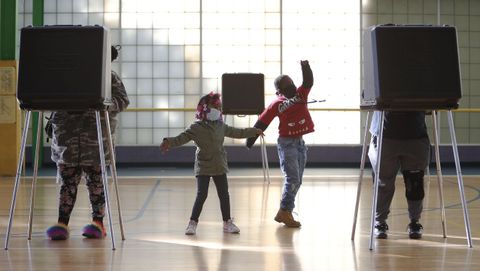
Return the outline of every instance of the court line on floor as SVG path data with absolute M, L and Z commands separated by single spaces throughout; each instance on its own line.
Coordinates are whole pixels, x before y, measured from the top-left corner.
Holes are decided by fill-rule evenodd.
M 136 216 L 130 219 L 124 220 L 125 224 L 139 219 L 142 218 L 147 208 L 147 207 L 153 199 L 154 196 L 157 190 L 160 185 L 161 180 L 157 179 L 157 180 L 150 191 L 144 202 L 139 210 L 136 215 Z M 42 231 L 43 232 L 34 232 L 33 231 L 32 236 L 37 236 L 44 235 L 46 234 Z M 12 233 L 11 236 L 25 236 L 25 234 L 23 233 Z M 117 225 L 120 223 L 118 222 L 113 222 L 113 225 Z
M 157 180 L 151 189 L 144 202 L 141 207 L 137 213 L 133 218 L 125 220 L 125 224 L 126 223 L 132 222 L 142 218 L 148 206 L 153 199 L 157 191 L 160 186 L 161 178 L 160 180 L 157 176 L 156 180 Z M 480 189 L 469 185 L 464 185 L 465 188 L 471 189 L 477 192 L 477 195 L 473 199 L 467 200 L 467 204 L 471 203 L 480 199 Z M 461 202 L 445 206 L 445 209 L 453 209 L 454 207 L 461 206 Z M 435 208 L 426 209 L 422 212 L 428 212 L 440 210 L 442 208 L 439 207 Z M 401 216 L 408 215 L 408 211 L 403 213 L 395 214 L 391 214 L 390 217 L 395 216 Z M 457 182 L 447 180 L 446 182 L 453 184 L 457 184 Z M 252 176 L 243 176 L 241 177 L 252 178 Z M 38 232 L 34 232 L 33 235 L 39 234 Z M 12 236 L 16 236 L 18 234 L 12 234 Z M 182 178 L 183 177 L 175 176 L 178 178 Z M 114 224 L 118 224 L 118 222 L 114 222 Z M 321 176 L 324 177 L 324 175 Z
M 134 217 L 130 219 L 124 221 L 126 222 L 131 222 L 140 219 L 144 214 L 147 208 L 147 207 L 153 199 L 154 196 L 157 190 L 160 185 L 161 180 L 159 179 L 158 178 L 156 182 L 150 191 L 148 195 L 145 200 L 145 201 L 135 217 Z

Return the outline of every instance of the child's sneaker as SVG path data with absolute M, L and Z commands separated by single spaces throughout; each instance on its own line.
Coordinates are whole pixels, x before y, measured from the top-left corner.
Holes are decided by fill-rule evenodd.
M 196 229 L 198 222 L 194 221 L 195 220 L 190 220 L 185 231 L 185 234 L 188 235 L 195 235 L 196 233 Z
M 223 227 L 223 231 L 226 233 L 239 233 L 240 231 L 240 229 L 233 223 L 231 219 L 224 221 Z
M 413 221 L 412 219 L 411 223 L 408 224 L 407 230 L 410 239 L 418 239 L 422 238 L 423 228 L 423 226 L 417 221 Z
M 69 231 L 68 226 L 62 223 L 58 223 L 48 228 L 46 232 L 47 237 L 51 240 L 65 240 L 69 238 Z
M 387 233 L 389 228 L 386 222 L 377 222 L 374 227 L 374 233 L 377 239 L 385 239 L 388 237 Z
M 82 235 L 87 238 L 96 239 L 100 239 L 105 237 L 106 236 L 106 232 L 103 223 L 95 221 L 92 222 L 92 223 L 85 226 L 82 231 L 83 232 Z

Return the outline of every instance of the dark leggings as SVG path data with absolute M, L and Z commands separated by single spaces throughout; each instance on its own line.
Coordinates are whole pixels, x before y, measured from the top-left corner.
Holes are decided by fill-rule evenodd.
M 223 221 L 226 221 L 230 219 L 230 204 L 227 178 L 226 174 L 213 176 L 202 175 L 196 176 L 197 180 L 197 193 L 195 202 L 192 211 L 191 217 L 190 219 L 198 222 L 199 217 L 202 210 L 203 205 L 208 195 L 208 192 L 210 177 L 212 177 L 217 190 L 217 193 L 219 198 Z
M 90 201 L 92 209 L 92 217 L 94 221 L 102 222 L 105 212 L 105 204 L 104 189 L 102 179 L 100 166 L 81 166 L 73 167 L 62 165 L 58 165 L 58 175 L 60 176 L 62 183 L 60 191 L 59 206 L 59 213 L 58 222 L 68 225 L 71 213 L 74 207 L 76 201 L 78 188 L 83 172 L 85 173 L 86 184 L 88 189 Z

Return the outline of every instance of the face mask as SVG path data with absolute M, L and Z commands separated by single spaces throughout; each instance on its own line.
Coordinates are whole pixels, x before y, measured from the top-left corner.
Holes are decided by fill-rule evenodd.
M 286 87 L 282 90 L 281 89 L 281 94 L 287 98 L 291 98 L 295 96 L 297 90 L 295 85 L 293 84 L 290 85 Z
M 219 120 L 221 116 L 221 112 L 218 110 L 214 108 L 212 108 L 209 110 L 211 111 L 206 114 L 206 116 L 207 120 L 214 121 Z

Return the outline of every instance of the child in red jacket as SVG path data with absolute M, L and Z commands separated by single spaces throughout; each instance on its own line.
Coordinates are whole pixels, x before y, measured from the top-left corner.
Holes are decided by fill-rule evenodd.
M 277 91 L 277 97 L 264 111 L 260 116 L 254 127 L 265 130 L 274 118 L 278 116 L 280 121 L 279 126 L 279 135 L 277 147 L 278 151 L 280 166 L 285 178 L 284 186 L 279 210 L 274 220 L 289 227 L 301 227 L 300 221 L 295 221 L 292 215 L 292 211 L 295 206 L 295 197 L 302 183 L 302 179 L 306 161 L 307 148 L 302 137 L 303 135 L 314 131 L 314 125 L 307 107 L 308 96 L 313 84 L 313 74 L 308 61 L 300 61 L 302 70 L 303 82 L 301 86 L 297 88 L 291 78 L 287 75 L 280 75 L 275 79 L 274 84 Z M 250 147 L 255 143 L 256 137 L 247 139 L 247 147 Z

